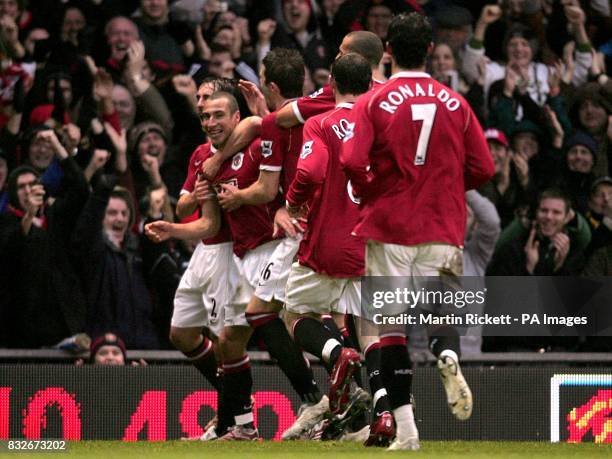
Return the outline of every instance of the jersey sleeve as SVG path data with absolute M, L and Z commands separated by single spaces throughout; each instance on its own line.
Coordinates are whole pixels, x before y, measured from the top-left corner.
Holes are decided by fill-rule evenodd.
M 465 191 L 479 187 L 494 177 L 494 163 L 481 127 L 473 111 L 466 105 L 468 112 L 467 116 L 466 127 L 464 134 L 465 155 L 464 183 L 465 181 Z
M 198 155 L 198 148 L 192 154 L 189 161 L 187 175 L 184 183 L 181 189 L 180 194 L 187 194 L 193 192 L 195 185 L 197 174 L 197 167 L 195 166 L 195 162 Z
M 284 140 L 281 134 L 281 128 L 276 125 L 276 111 L 267 115 L 262 119 L 261 134 L 261 157 L 260 170 L 273 171 L 281 171 L 284 160 L 284 156 L 286 149 L 283 145 Z
M 309 118 L 332 109 L 335 107 L 335 98 L 329 85 L 325 85 L 324 87 L 313 93 L 307 96 L 302 97 L 292 102 L 292 108 L 295 115 L 300 122 L 300 123 L 304 124 Z
M 374 141 L 374 127 L 369 114 L 369 109 L 370 97 L 363 95 L 354 106 L 352 110 L 352 121 L 349 125 L 348 133 L 343 140 L 343 144 L 340 156 L 340 161 L 347 176 L 351 182 L 355 193 L 361 197 L 373 178 L 370 169 L 370 161 L 369 154 Z
M 306 122 L 303 132 L 303 143 L 297 166 L 296 176 L 290 186 L 286 198 L 288 203 L 292 206 L 298 206 L 307 202 L 314 194 L 316 190 L 325 179 L 326 175 L 329 158 L 329 151 L 323 130 L 318 120 L 311 119 Z

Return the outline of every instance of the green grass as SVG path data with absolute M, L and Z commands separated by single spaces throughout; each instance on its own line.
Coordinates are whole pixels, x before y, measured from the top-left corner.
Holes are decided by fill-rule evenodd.
M 390 454 L 382 449 L 364 448 L 361 444 L 329 442 L 292 442 L 228 443 L 212 442 L 208 443 L 175 441 L 126 443 L 117 441 L 82 441 L 69 443 L 69 452 L 62 453 L 62 457 L 69 456 L 105 459 L 144 457 L 148 459 L 165 458 L 221 459 L 266 458 L 289 458 L 344 459 L 377 458 L 406 456 L 467 459 L 499 457 L 522 458 L 530 457 L 545 458 L 575 458 L 612 457 L 612 445 L 580 444 L 553 444 L 542 442 L 469 442 L 465 441 L 445 442 L 422 442 L 421 450 L 417 452 L 407 451 Z M 3 457 L 43 457 L 39 454 L 20 454 L 16 456 L 12 453 Z

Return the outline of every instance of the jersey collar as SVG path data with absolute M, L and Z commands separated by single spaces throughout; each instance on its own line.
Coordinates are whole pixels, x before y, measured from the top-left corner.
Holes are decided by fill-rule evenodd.
M 431 78 L 430 74 L 426 73 L 427 72 L 407 71 L 401 71 L 394 74 L 390 77 L 390 79 L 401 78 Z
M 214 146 L 211 142 L 211 151 L 213 154 L 217 152 L 219 150 L 215 147 Z
M 343 108 L 352 109 L 354 105 L 354 103 L 343 102 L 336 104 L 336 108 Z

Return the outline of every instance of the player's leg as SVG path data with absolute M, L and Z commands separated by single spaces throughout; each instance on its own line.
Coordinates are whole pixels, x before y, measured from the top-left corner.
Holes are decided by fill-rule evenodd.
M 251 396 L 252 384 L 252 377 L 249 358 L 245 348 L 253 331 L 247 321 L 245 315 L 246 305 L 253 292 L 252 288 L 245 274 L 244 264 L 248 254 L 241 260 L 234 257 L 234 263 L 230 265 L 230 277 L 237 286 L 230 304 L 225 307 L 224 327 L 220 337 L 220 345 L 223 363 L 222 367 L 224 394 L 224 403 L 228 406 L 233 418 L 233 427 L 219 439 L 226 440 L 254 440 L 258 438 L 258 432 L 254 424 L 253 409 Z
M 254 252 L 260 252 L 257 272 L 258 276 L 254 294 L 251 298 L 246 310 L 246 318 L 251 326 L 263 340 L 270 355 L 277 361 L 280 368 L 287 377 L 303 403 L 309 404 L 318 403 L 321 399 L 321 394 L 314 379 L 312 371 L 305 360 L 301 351 L 291 338 L 283 321 L 278 315 L 285 300 L 285 289 L 292 263 L 299 246 L 299 240 L 287 237 L 274 245 L 272 250 L 263 250 L 269 243 Z
M 229 326 L 224 328 L 220 338 L 220 342 L 223 361 L 223 375 L 224 401 L 227 405 L 233 417 L 234 425 L 220 440 L 254 440 L 258 438 L 258 432 L 254 424 L 253 408 L 251 399 L 252 383 L 253 383 L 249 358 L 245 348 L 252 333 L 251 329 L 247 324 L 240 326 Z
M 462 373 L 459 361 L 461 356 L 459 333 L 454 325 L 432 325 L 427 330 L 431 352 L 435 355 L 439 372 L 446 392 L 448 405 L 453 415 L 460 420 L 466 420 L 470 418 L 472 412 L 473 400 L 472 393 Z M 416 276 L 428 284 L 427 289 L 432 290 L 446 291 L 455 289 L 459 286 L 458 281 L 462 273 L 462 256 L 461 249 L 449 245 L 431 244 L 420 247 L 419 252 L 415 260 L 414 270 Z M 443 316 L 449 312 L 444 310 L 443 305 L 428 305 L 433 308 L 432 313 Z
M 379 327 L 381 373 L 387 393 L 390 406 L 396 422 L 396 437 L 389 448 L 390 450 L 419 449 L 418 431 L 416 427 L 411 400 L 412 366 L 406 344 L 406 327 L 384 327 Z M 369 241 L 366 247 L 366 276 L 410 276 L 415 249 L 412 248 Z
M 347 402 L 348 392 L 352 375 L 360 365 L 360 357 L 356 350 L 344 347 L 331 330 L 324 325 L 320 318 L 321 313 L 328 313 L 331 307 L 335 305 L 339 299 L 343 288 L 343 283 L 339 280 L 318 274 L 309 268 L 294 263 L 287 286 L 287 320 L 295 342 L 303 349 L 318 357 L 332 367 L 330 378 L 330 410 L 335 414 L 341 412 Z

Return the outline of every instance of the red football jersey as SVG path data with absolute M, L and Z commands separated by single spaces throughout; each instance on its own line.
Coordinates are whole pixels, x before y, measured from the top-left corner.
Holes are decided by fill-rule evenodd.
M 339 163 L 343 140 L 349 128 L 352 104 L 340 103 L 335 109 L 308 119 L 304 127 L 304 142 L 298 163 L 297 174 L 287 194 L 287 202 L 293 206 L 309 203 L 308 225 L 298 252 L 299 262 L 319 273 L 341 278 L 362 276 L 364 272 L 365 243 L 361 240 L 350 234 L 359 218 L 358 200 L 353 196 L 351 186 Z
M 328 111 L 333 109 L 336 104 L 333 92 L 329 84 L 327 84 L 310 95 L 301 97 L 291 103 L 293 111 L 297 118 L 302 124 L 311 117 Z M 385 83 L 375 79 L 374 79 L 372 81 L 372 91 Z
M 279 201 L 274 201 L 273 203 L 255 206 L 251 205 L 241 207 L 231 212 L 222 212 L 228 224 L 233 240 L 233 252 L 242 259 L 246 252 L 272 240 L 274 212 L 279 208 Z M 212 183 L 214 190 L 218 195 L 221 191 L 221 184 L 231 184 L 240 189 L 246 188 L 258 180 L 259 168 L 262 157 L 259 137 L 257 138 L 242 152 L 237 153 L 223 163 Z M 209 155 L 214 154 L 216 150 L 211 149 Z
M 404 245 L 438 242 L 463 246 L 466 217 L 465 190 L 476 188 L 490 179 L 494 173 L 493 161 L 481 128 L 471 108 L 461 96 L 434 80 L 426 72 L 398 72 L 384 85 L 359 98 L 353 110 L 353 130 L 345 138 L 341 158 L 346 172 L 362 200 L 360 218 L 354 232 L 365 239 Z
M 189 161 L 187 176 L 181 190 L 181 194 L 193 192 L 197 176 L 201 173 L 201 165 L 205 159 L 210 155 L 211 143 L 206 143 L 197 147 L 192 154 Z M 231 234 L 224 218 L 222 217 L 221 227 L 218 233 L 214 237 L 202 240 L 202 244 L 209 245 L 232 241 Z
M 284 197 L 292 181 L 295 176 L 299 154 L 302 146 L 302 135 L 303 125 L 299 125 L 286 129 L 280 127 L 276 125 L 276 112 L 273 112 L 263 118 L 261 129 L 261 140 L 262 158 L 260 170 L 281 171 L 280 184 L 281 191 Z

